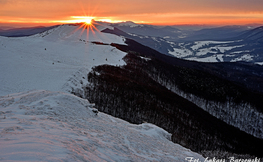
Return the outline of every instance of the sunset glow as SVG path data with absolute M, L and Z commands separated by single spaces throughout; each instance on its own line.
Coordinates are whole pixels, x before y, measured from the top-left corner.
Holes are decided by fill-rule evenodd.
M 91 24 L 92 20 L 96 17 L 82 16 L 71 16 L 72 20 L 68 20 L 68 23 L 74 23 L 85 22 L 87 24 Z
M 263 24 L 263 1 L 253 0 L 238 0 L 240 1 L 232 0 L 199 0 L 198 2 L 194 0 L 186 0 L 182 1 L 176 0 L 170 0 L 160 1 L 156 0 L 148 1 L 142 1 L 138 0 L 130 1 L 114 0 L 110 1 L 100 0 L 90 2 L 79 0 L 73 2 L 70 0 L 58 0 L 54 1 L 46 0 L 5 0 L 0 2 L 0 27 L 4 24 L 16 25 L 21 24 L 47 25 L 86 22 L 88 25 L 92 20 L 110 22 L 112 23 L 124 21 L 132 21 L 138 23 L 162 25 L 200 24 L 231 25 L 253 24 L 254 23 Z

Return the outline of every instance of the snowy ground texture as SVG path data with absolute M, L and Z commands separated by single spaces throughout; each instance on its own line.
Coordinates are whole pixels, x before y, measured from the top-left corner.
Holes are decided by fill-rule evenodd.
M 0 160 L 19 161 L 114 161 L 185 161 L 185 157 L 193 157 L 204 160 L 201 156 L 186 149 L 179 145 L 173 143 L 169 140 L 171 135 L 164 130 L 154 125 L 147 123 L 136 125 L 127 122 L 100 112 L 96 115 L 93 111 L 93 105 L 86 100 L 77 97 L 73 95 L 61 92 L 54 92 L 42 90 L 36 90 L 23 93 L 19 93 L 0 97 L 0 104 L 1 109 L 0 114 Z
M 126 54 L 109 45 L 111 43 L 125 44 L 125 39 L 114 35 L 102 33 L 98 30 L 103 30 L 104 26 L 100 26 L 93 32 L 82 29 L 75 25 L 62 25 L 43 33 L 28 37 L 12 38 L 0 37 L 0 149 L 0 161 L 101 161 L 185 161 L 185 157 L 193 157 L 203 160 L 202 156 L 170 141 L 170 134 L 164 130 L 154 125 L 146 123 L 139 125 L 135 125 L 102 113 L 94 113 L 93 105 L 86 100 L 77 97 L 68 93 L 72 88 L 76 89 L 87 84 L 87 75 L 91 68 L 98 65 L 107 64 L 118 66 L 126 64 L 122 59 Z M 101 43 L 94 44 L 94 41 Z

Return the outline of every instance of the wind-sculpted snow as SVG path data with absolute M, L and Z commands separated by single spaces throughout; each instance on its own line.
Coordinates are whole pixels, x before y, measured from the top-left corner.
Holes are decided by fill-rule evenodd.
M 109 43 L 117 43 L 124 44 L 124 38 L 109 34 L 104 33 L 94 30 L 94 34 L 91 30 L 87 38 L 87 30 L 82 28 L 78 29 L 81 26 L 66 25 L 62 25 L 54 28 L 43 33 L 28 37 L 12 38 L 0 37 L 0 96 L 4 95 L 36 89 L 42 89 L 56 91 L 67 91 L 68 87 L 64 86 L 70 84 L 75 84 L 69 82 L 75 73 L 82 71 L 86 74 L 92 67 L 105 64 L 114 65 L 124 65 L 125 63 L 122 59 L 126 54 L 109 45 Z M 104 45 L 95 44 L 91 42 L 102 42 Z M 98 27 L 99 29 L 104 27 Z
M 171 134 L 160 128 L 154 125 L 147 123 L 135 125 L 100 112 L 97 114 L 93 112 L 94 105 L 85 100 L 72 95 L 60 92 L 54 92 L 41 90 L 27 92 L 14 94 L 0 97 L 0 141 L 1 145 L 0 150 L 0 160 L 7 161 L 102 161 L 185 161 L 185 157 L 192 157 L 204 161 L 203 157 L 170 141 Z

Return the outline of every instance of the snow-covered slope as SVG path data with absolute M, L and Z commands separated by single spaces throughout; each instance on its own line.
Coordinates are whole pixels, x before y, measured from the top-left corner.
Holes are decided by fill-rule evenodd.
M 93 106 L 88 101 L 66 93 L 41 90 L 19 93 L 0 97 L 0 160 L 19 161 L 114 161 L 185 161 L 185 157 L 192 157 L 204 161 L 203 157 L 170 141 L 171 134 L 158 127 L 148 123 L 137 125 L 132 124 L 100 112 L 96 115 L 93 111 Z
M 0 64 L 1 68 L 0 75 L 0 96 L 18 92 L 28 91 L 34 89 L 42 89 L 56 91 L 66 91 L 69 87 L 74 85 L 71 81 L 72 77 L 79 80 L 85 80 L 85 76 L 92 67 L 103 64 L 118 65 L 126 64 L 122 59 L 126 54 L 109 45 L 100 45 L 91 43 L 95 41 L 107 44 L 114 43 L 124 44 L 124 38 L 113 35 L 99 32 L 99 30 L 106 27 L 98 26 L 98 30 L 87 30 L 82 28 L 78 25 L 62 25 L 42 33 L 28 37 L 14 38 L 0 37 Z M 80 78 L 76 78 L 76 72 Z
M 102 26 L 97 26 L 98 30 L 89 30 L 80 28 L 80 25 L 62 25 L 45 32 L 29 37 L 14 38 L 0 37 L 0 153 L 0 161 L 185 161 L 185 157 L 194 157 L 199 159 L 203 159 L 201 156 L 179 145 L 173 143 L 169 140 L 171 135 L 164 130 L 151 124 L 134 125 L 124 121 L 102 113 L 94 113 L 93 105 L 88 102 L 88 101 L 64 92 L 70 92 L 72 88 L 75 90 L 87 84 L 87 75 L 91 68 L 98 65 L 107 64 L 119 66 L 126 64 L 122 59 L 126 54 L 111 46 L 110 43 L 115 43 L 124 44 L 125 39 L 117 36 L 99 32 L 106 28 Z

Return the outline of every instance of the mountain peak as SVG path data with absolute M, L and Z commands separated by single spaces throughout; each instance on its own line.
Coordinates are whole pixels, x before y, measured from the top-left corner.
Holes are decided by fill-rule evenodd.
M 248 31 L 242 35 L 245 40 L 247 40 L 255 42 L 263 42 L 263 26 L 259 26 L 261 27 L 258 27 L 254 29 Z
M 122 22 L 117 25 L 119 26 L 123 26 L 136 27 L 142 26 L 144 25 L 140 25 L 135 23 L 131 21 L 124 21 L 126 22 Z

